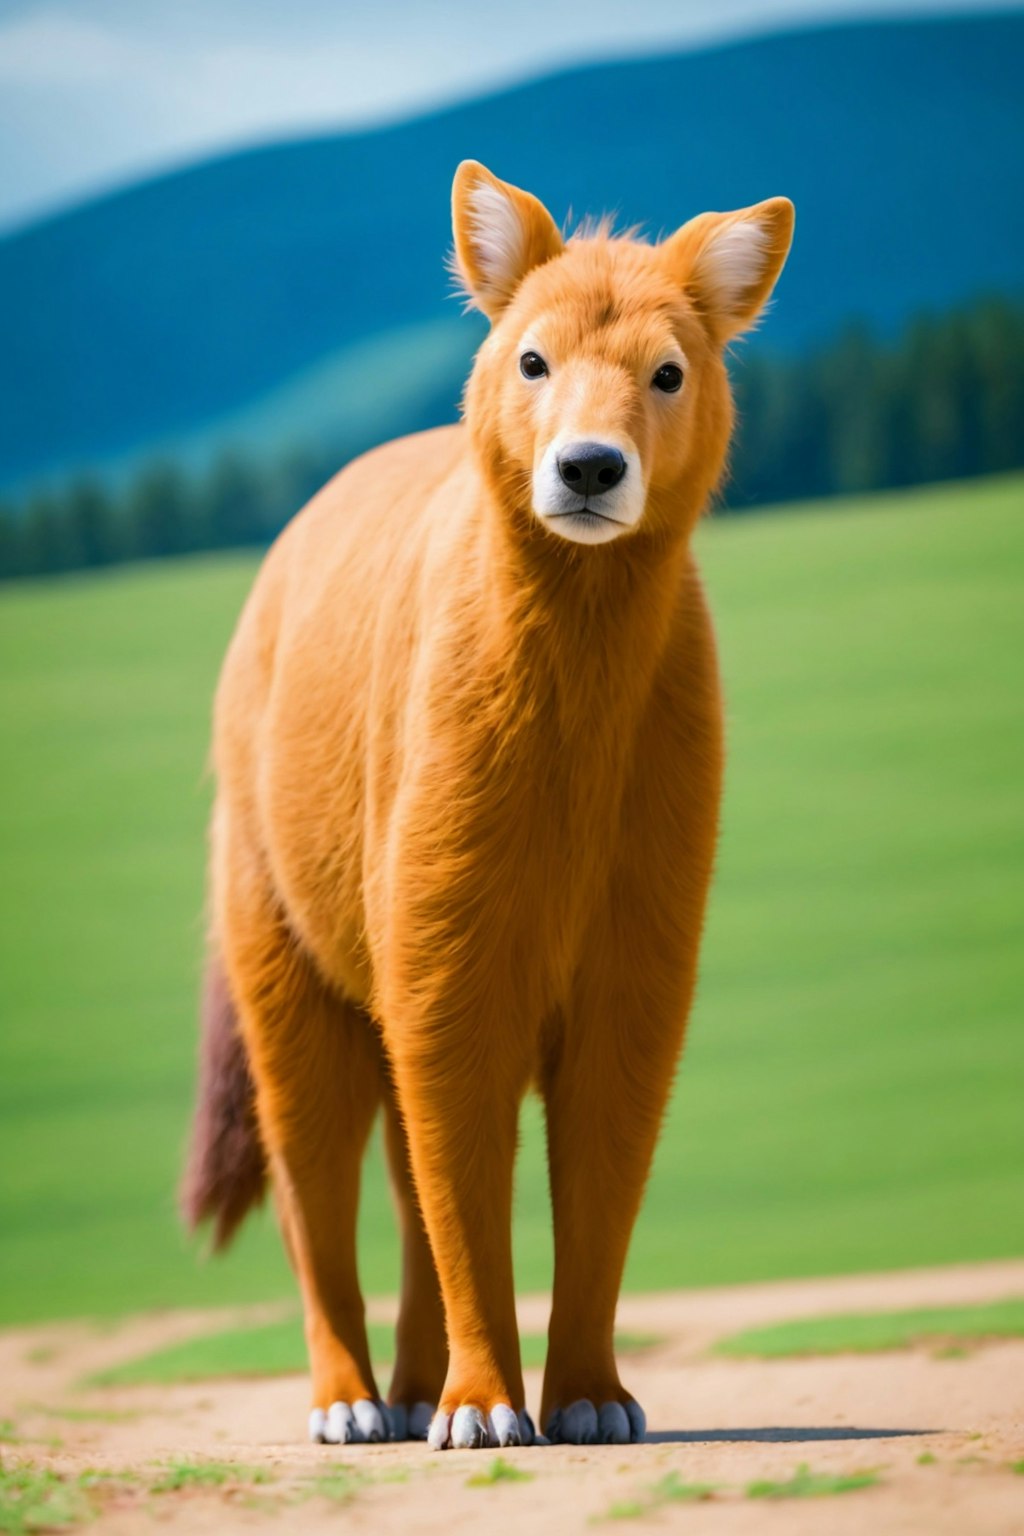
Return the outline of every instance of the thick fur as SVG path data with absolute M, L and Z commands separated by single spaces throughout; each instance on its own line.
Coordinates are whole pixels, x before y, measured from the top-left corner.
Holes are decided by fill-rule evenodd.
M 543 206 L 471 162 L 460 168 L 454 191 L 456 255 L 464 286 L 494 322 L 467 386 L 464 424 L 393 442 L 348 466 L 288 527 L 265 561 L 229 649 L 216 699 L 211 880 L 215 932 L 255 1085 L 260 1135 L 305 1305 L 315 1408 L 374 1397 L 354 1255 L 359 1158 L 380 1103 L 406 1250 L 393 1404 L 439 1403 L 442 1414 L 524 1407 L 513 1285 L 510 1222 L 519 1101 L 532 1083 L 546 1102 L 556 1258 L 543 1421 L 579 1402 L 633 1405 L 618 1377 L 611 1340 L 620 1278 L 689 1012 L 716 835 L 722 766 L 722 717 L 714 641 L 689 538 L 722 473 L 733 419 L 722 347 L 758 315 L 788 252 L 793 210 L 782 198 L 733 215 L 703 215 L 658 247 L 601 233 L 563 243 Z M 637 520 L 602 544 L 565 534 L 534 507 L 534 475 L 558 435 L 626 444 L 642 471 Z M 209 1122 L 237 1113 L 238 1056 L 229 1092 L 210 1044 L 188 1210 L 230 1228 L 253 1192 L 253 1166 Z M 650 385 L 665 357 L 683 360 L 684 388 L 668 396 Z M 518 360 L 527 344 L 551 365 L 542 381 L 524 379 Z

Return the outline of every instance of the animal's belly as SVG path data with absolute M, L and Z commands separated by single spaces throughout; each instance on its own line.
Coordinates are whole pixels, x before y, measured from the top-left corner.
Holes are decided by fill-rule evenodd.
M 308 764 L 303 772 L 295 770 L 296 753 L 285 751 L 268 764 L 262 799 L 263 829 L 274 881 L 292 928 L 326 980 L 352 1000 L 366 1005 L 372 992 L 371 968 L 365 942 L 366 919 L 362 883 L 364 806 L 359 775 L 339 773 L 335 757 L 333 773 L 324 765 Z
M 319 858 L 316 873 L 311 876 L 308 865 L 299 868 L 301 850 L 295 847 L 275 872 L 293 928 L 326 980 L 345 996 L 362 1005 L 368 1004 L 372 991 L 372 971 L 366 948 L 362 895 L 357 878 L 346 862 Z

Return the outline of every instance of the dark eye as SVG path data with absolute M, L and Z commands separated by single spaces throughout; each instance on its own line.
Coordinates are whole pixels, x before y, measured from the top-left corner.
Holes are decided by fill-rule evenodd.
M 546 362 L 535 352 L 529 350 L 520 357 L 520 368 L 522 375 L 528 379 L 537 379 L 547 374 L 548 370 Z
M 665 393 L 673 393 L 679 390 L 683 381 L 683 373 L 680 367 L 671 363 L 661 365 L 655 373 L 652 380 L 652 386 Z

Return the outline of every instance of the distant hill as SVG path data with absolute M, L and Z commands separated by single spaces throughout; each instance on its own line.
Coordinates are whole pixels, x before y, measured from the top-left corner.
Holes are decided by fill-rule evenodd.
M 0 353 L 5 388 L 0 421 L 0 486 L 19 488 L 83 465 L 123 468 L 156 449 L 204 458 L 225 440 L 275 448 L 308 439 L 352 452 L 380 436 L 450 417 L 479 328 L 448 299 L 442 259 L 449 241 L 448 194 L 454 165 L 469 154 L 540 194 L 558 217 L 610 209 L 658 234 L 704 208 L 737 206 L 783 191 L 798 203 L 798 232 L 793 258 L 759 345 L 795 353 L 831 336 L 854 316 L 890 333 L 922 308 L 942 309 L 979 291 L 1024 291 L 1024 15 L 847 25 L 747 41 L 700 53 L 601 65 L 548 78 L 401 125 L 261 148 L 191 167 L 87 204 L 0 240 Z

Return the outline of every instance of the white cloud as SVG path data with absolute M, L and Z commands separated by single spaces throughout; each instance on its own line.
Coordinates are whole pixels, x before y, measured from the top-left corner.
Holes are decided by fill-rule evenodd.
M 17 17 L 0 27 L 0 82 L 27 87 L 58 87 L 83 83 L 91 85 L 120 78 L 138 61 L 139 52 L 128 35 L 83 18 L 80 14 L 54 7 L 42 9 Z
M 516 0 L 486 9 L 476 0 L 425 4 L 420 0 L 381 0 L 375 5 L 319 0 L 295 0 L 287 7 L 261 0 L 83 0 L 22 0 L 21 7 L 0 20 L 0 222 L 10 223 L 48 206 L 190 158 L 257 139 L 391 118 L 487 89 L 552 67 L 651 51 L 784 24 L 846 14 L 962 8 L 962 0 L 913 0 L 895 6 L 878 0 L 662 0 L 624 6 L 620 0 Z

